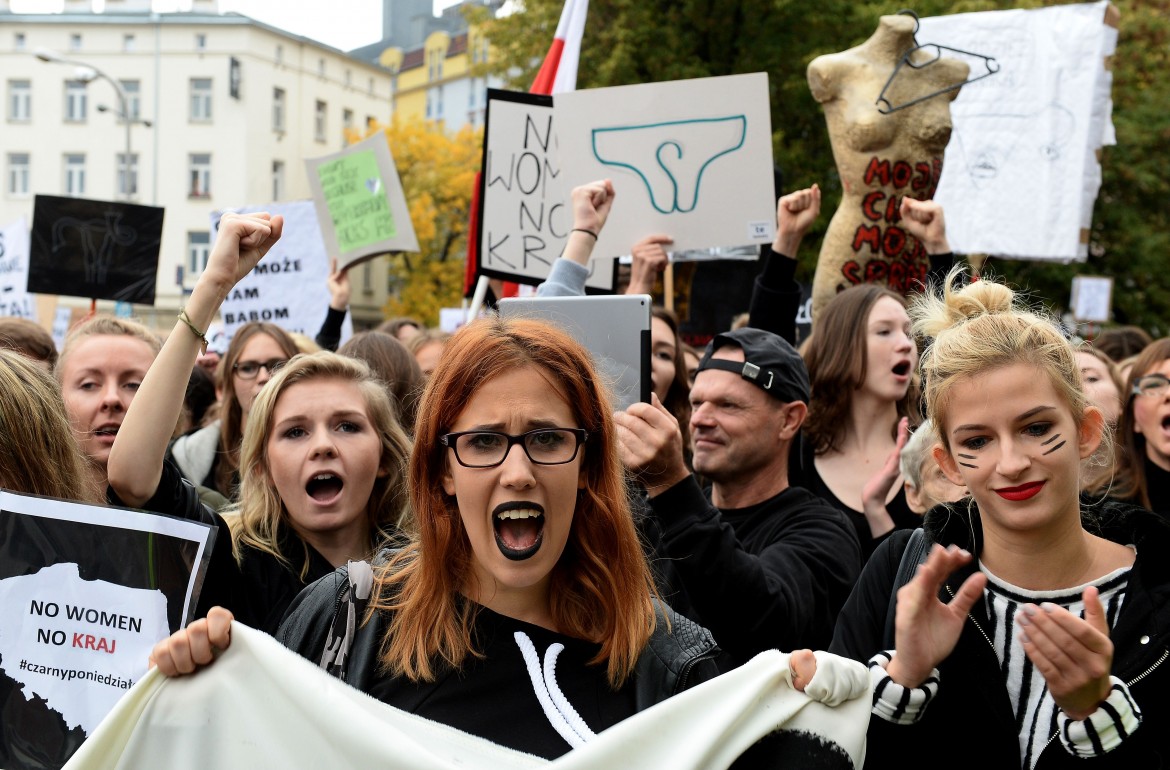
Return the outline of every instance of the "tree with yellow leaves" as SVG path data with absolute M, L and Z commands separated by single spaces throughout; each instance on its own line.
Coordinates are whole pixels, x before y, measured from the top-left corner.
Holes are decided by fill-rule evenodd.
M 452 136 L 440 128 L 417 122 L 406 123 L 395 120 L 387 127 L 374 126 L 366 136 L 383 131 L 391 148 L 420 247 L 419 254 L 401 254 L 390 257 L 390 276 L 392 295 L 384 309 L 386 316 L 412 316 L 431 326 L 438 324 L 439 308 L 460 305 L 471 199 L 475 175 L 481 163 L 482 131 L 465 127 Z

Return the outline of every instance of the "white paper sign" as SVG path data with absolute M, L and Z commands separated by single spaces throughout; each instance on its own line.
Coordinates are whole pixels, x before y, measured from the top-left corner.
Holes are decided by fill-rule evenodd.
M 935 197 L 947 210 L 948 238 L 955 251 L 1042 260 L 1083 261 L 1087 256 L 1087 231 L 1102 175 L 1096 152 L 1103 144 L 1114 144 L 1110 101 L 1111 75 L 1104 67 L 1105 57 L 1114 54 L 1118 30 L 1103 24 L 1107 2 L 1033 9 L 971 13 L 922 19 L 917 38 L 922 43 L 935 43 L 994 57 L 1001 70 L 996 74 L 964 86 L 951 107 L 954 129 L 946 152 L 941 180 Z M 986 70 L 981 60 L 971 58 L 972 75 Z
M 35 746 L 35 755 L 51 758 L 59 766 L 67 757 L 59 754 L 76 745 L 75 735 L 65 741 L 62 736 L 80 729 L 83 736 L 91 733 L 124 693 L 146 674 L 149 654 L 154 645 L 190 620 L 215 528 L 195 522 L 141 512 L 0 492 L 0 602 L 0 694 L 0 755 L 11 758 Z M 20 734 L 22 749 L 7 742 Z
M 483 274 L 520 282 L 538 283 L 546 278 L 553 262 L 561 253 L 573 224 L 570 187 L 565 185 L 557 149 L 558 140 L 549 97 L 490 89 L 486 123 L 480 220 L 479 267 Z M 591 260 L 587 287 L 612 290 L 614 279 L 612 254 L 608 258 Z
M 585 90 L 556 95 L 554 104 L 564 182 L 568 188 L 602 178 L 611 178 L 616 192 L 614 206 L 594 252 L 598 257 L 626 255 L 637 240 L 654 233 L 670 234 L 678 251 L 771 242 L 775 229 L 775 199 L 768 80 L 766 73 L 751 74 Z
M 1073 278 L 1071 303 L 1073 316 L 1078 322 L 1106 322 L 1110 320 L 1113 279 L 1108 277 L 1092 276 L 1078 276 Z
M 270 322 L 288 331 L 304 334 L 311 339 L 317 335 L 326 317 L 331 298 L 328 288 L 329 261 L 312 201 L 296 201 L 226 210 L 212 214 L 213 244 L 220 216 L 229 211 L 237 213 L 267 212 L 285 216 L 282 237 L 253 270 L 238 283 L 223 303 L 221 311 L 225 336 L 228 342 L 241 325 L 254 321 Z M 352 336 L 352 319 L 348 313 L 343 325 L 342 342 Z
M 36 321 L 35 297 L 27 292 L 27 287 L 29 260 L 29 229 L 25 220 L 21 218 L 0 230 L 0 316 L 20 317 Z

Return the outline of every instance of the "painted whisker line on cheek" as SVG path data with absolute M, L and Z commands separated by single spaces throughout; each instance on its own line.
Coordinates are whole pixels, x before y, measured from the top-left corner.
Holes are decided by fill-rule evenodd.
M 1044 452 L 1043 454 L 1046 455 L 1050 454 L 1063 447 L 1067 442 L 1062 440 L 1059 444 L 1057 444 L 1050 449 Z
M 1041 442 L 1041 446 L 1047 446 L 1061 437 L 1061 434 L 1057 434 L 1049 439 L 1043 442 Z
M 976 459 L 976 457 L 972 455 L 958 453 L 957 456 L 964 459 L 972 460 Z
M 958 464 L 964 467 L 966 467 L 972 469 L 979 469 L 975 465 L 967 463 L 959 462 Z

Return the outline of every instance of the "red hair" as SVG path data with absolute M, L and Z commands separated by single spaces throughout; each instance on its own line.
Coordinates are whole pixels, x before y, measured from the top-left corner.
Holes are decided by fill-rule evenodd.
M 492 378 L 525 366 L 538 366 L 564 397 L 580 426 L 590 433 L 581 460 L 586 483 L 579 496 L 567 544 L 551 575 L 552 614 L 559 632 L 602 645 L 594 663 L 607 663 L 609 682 L 616 688 L 627 679 L 653 631 L 655 620 L 652 598 L 656 593 L 629 507 L 609 400 L 586 349 L 563 331 L 537 321 L 480 319 L 463 328 L 449 341 L 419 405 L 415 439 L 409 470 L 411 500 L 418 533 L 377 575 L 371 611 L 387 610 L 393 613 L 380 658 L 390 672 L 416 681 L 434 679 L 438 662 L 457 669 L 468 654 L 479 655 L 471 642 L 476 604 L 458 597 L 469 576 L 474 556 L 454 498 L 445 494 L 441 482 L 450 458 L 438 438 L 450 430 L 476 391 Z

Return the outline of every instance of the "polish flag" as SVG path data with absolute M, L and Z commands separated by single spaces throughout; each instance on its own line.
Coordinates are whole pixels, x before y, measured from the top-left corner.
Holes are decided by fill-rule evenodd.
M 588 0 L 566 0 L 556 31 L 554 39 L 529 92 L 546 95 L 575 91 L 581 46 L 588 7 Z M 476 175 L 472 206 L 472 218 L 465 274 L 464 297 L 470 297 L 475 289 L 478 248 L 475 237 L 476 220 L 480 185 L 480 174 Z M 514 297 L 519 295 L 519 285 L 511 282 L 504 282 L 503 293 L 505 297 Z

